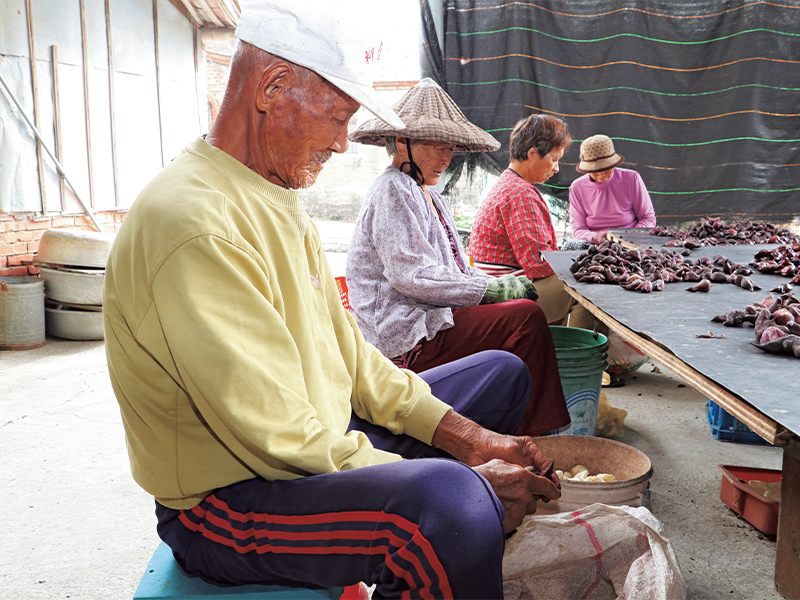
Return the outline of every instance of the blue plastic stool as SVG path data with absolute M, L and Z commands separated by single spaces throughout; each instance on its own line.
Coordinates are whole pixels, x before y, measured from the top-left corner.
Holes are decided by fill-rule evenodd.
M 182 572 L 175 561 L 170 548 L 162 542 L 155 551 L 139 584 L 133 600 L 166 599 L 185 600 L 206 600 L 212 598 L 216 600 L 304 600 L 340 599 L 345 588 L 322 588 L 312 589 L 267 585 L 221 586 L 206 582 L 196 577 L 189 577 Z

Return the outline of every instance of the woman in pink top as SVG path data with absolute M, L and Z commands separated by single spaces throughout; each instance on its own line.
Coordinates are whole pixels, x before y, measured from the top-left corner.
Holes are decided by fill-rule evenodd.
M 597 244 L 605 240 L 608 229 L 618 228 L 655 227 L 656 219 L 651 199 L 640 175 L 635 171 L 618 167 L 625 158 L 615 152 L 612 140 L 604 135 L 594 135 L 584 140 L 580 149 L 580 161 L 576 169 L 585 175 L 575 180 L 570 186 L 569 199 L 570 225 L 574 239 Z
M 652 203 L 641 176 L 635 171 L 618 167 L 625 158 L 616 153 L 611 138 L 601 134 L 586 138 L 580 146 L 580 161 L 576 169 L 585 175 L 575 180 L 570 187 L 569 200 L 570 224 L 574 240 L 567 241 L 561 249 L 568 250 L 582 249 L 590 244 L 599 244 L 606 240 L 608 229 L 615 228 L 655 227 L 656 219 Z M 603 329 L 603 333 L 609 337 L 608 371 L 611 378 L 611 388 L 625 384 L 619 376 L 622 372 L 636 370 L 649 359 L 645 354 L 620 338 L 616 333 Z

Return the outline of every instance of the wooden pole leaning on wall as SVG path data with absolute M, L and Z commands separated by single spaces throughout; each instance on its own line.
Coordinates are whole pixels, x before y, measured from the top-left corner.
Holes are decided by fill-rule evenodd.
M 119 207 L 120 203 L 118 177 L 118 172 L 116 154 L 116 136 L 115 113 L 115 69 L 110 12 L 109 0 L 105 0 L 105 12 L 107 41 L 108 63 L 109 93 L 110 124 L 111 140 L 111 152 L 115 203 L 115 207 Z
M 40 125 L 40 113 L 38 97 L 38 84 L 34 35 L 32 17 L 32 11 L 31 0 L 26 0 L 26 12 L 28 31 L 28 38 L 30 58 L 32 87 L 34 110 L 34 121 L 36 125 Z M 47 208 L 44 169 L 44 165 L 42 157 L 41 143 L 37 137 L 36 144 L 37 162 L 42 204 L 42 213 L 47 214 Z
M 91 142 L 90 109 L 89 75 L 88 52 L 88 45 L 86 25 L 85 0 L 80 0 L 80 13 L 83 63 L 83 78 L 85 117 L 85 123 L 88 171 L 89 187 L 89 201 L 91 206 L 95 208 L 95 201 L 93 171 L 92 148 Z
M 160 73 L 159 33 L 158 32 L 158 7 L 157 9 L 158 0 L 153 0 L 154 43 L 156 78 L 157 104 L 159 127 L 159 137 L 161 153 L 161 166 L 165 167 L 164 154 L 163 124 L 162 121 L 161 96 Z
M 62 148 L 60 102 L 59 91 L 58 60 L 57 45 L 51 45 L 51 65 L 52 91 L 54 111 L 55 152 L 56 158 L 62 160 Z M 59 173 L 59 185 L 62 211 L 66 211 L 65 183 L 63 176 Z
M 204 120 L 202 111 L 205 109 L 207 115 L 207 103 L 199 101 L 201 97 L 200 92 L 201 87 L 200 82 L 200 63 L 201 59 L 200 54 L 202 50 L 202 36 L 200 27 L 195 27 L 193 39 L 194 75 L 194 80 L 197 102 L 196 102 L 198 130 L 202 132 Z M 204 85 L 202 89 L 206 89 Z
M 103 230 L 97 221 L 93 212 L 83 201 L 75 187 L 68 178 L 61 164 L 58 160 L 45 144 L 37 128 L 25 112 L 22 106 L 12 91 L 1 72 L 0 74 L 0 86 L 2 86 L 17 108 L 20 114 L 32 130 L 37 140 L 48 155 L 53 161 L 58 171 L 73 191 L 78 201 L 85 211 L 94 225 L 98 232 L 102 232 Z

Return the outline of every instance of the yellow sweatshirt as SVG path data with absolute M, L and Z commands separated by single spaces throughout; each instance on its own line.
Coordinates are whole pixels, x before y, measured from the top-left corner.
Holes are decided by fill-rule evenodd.
M 121 410 L 134 479 L 165 506 L 177 509 L 192 508 L 214 489 L 257 476 L 270 480 L 291 479 L 401 460 L 400 456 L 375 449 L 362 432 L 346 432 L 352 412 L 371 422 L 430 444 L 436 426 L 450 407 L 432 396 L 427 384 L 411 372 L 398 369 L 363 338 L 350 314 L 343 308 L 316 229 L 298 201 L 297 192 L 276 186 L 200 138 L 189 146 L 149 183 L 134 203 L 115 239 L 105 274 L 104 309 L 106 349 L 111 380 Z

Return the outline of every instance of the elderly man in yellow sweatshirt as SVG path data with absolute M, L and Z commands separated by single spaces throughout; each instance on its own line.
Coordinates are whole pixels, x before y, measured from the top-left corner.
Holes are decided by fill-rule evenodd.
M 396 115 L 374 93 L 364 67 L 380 57 L 381 42 L 370 38 L 379 27 L 353 27 L 347 15 L 364 13 L 373 3 L 309 2 L 299 12 L 291 0 L 257 0 L 245 6 L 237 31 L 239 40 L 224 101 L 208 135 L 189 144 L 138 196 L 118 234 L 106 269 L 104 307 L 108 368 L 122 415 L 133 476 L 155 498 L 158 531 L 184 572 L 226 584 L 270 583 L 330 587 L 368 582 L 379 596 L 502 598 L 501 565 L 505 538 L 535 506 L 536 498 L 553 499 L 560 495 L 556 477 L 538 476 L 550 463 L 530 438 L 513 436 L 528 400 L 530 380 L 524 363 L 508 352 L 485 352 L 419 374 L 399 369 L 364 340 L 351 315 L 343 308 L 315 227 L 300 205 L 297 189 L 312 185 L 331 153 L 347 150 L 347 124 L 361 104 L 400 128 Z

